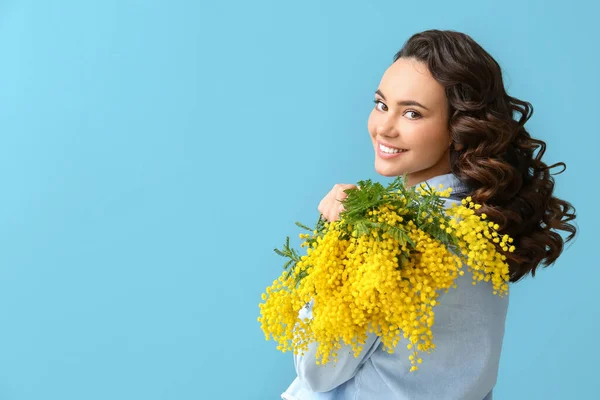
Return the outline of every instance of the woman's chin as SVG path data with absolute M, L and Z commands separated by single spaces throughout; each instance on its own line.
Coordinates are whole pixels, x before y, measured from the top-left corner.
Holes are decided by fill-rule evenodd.
M 375 169 L 378 174 L 383 176 L 390 177 L 400 176 L 404 174 L 404 171 L 401 169 L 395 168 L 390 168 L 389 166 L 385 166 L 377 165 L 377 162 L 375 165 Z
M 375 172 L 382 176 L 389 176 L 387 177 L 396 176 L 401 176 L 405 172 L 401 170 L 394 170 L 390 168 L 379 168 L 375 167 Z

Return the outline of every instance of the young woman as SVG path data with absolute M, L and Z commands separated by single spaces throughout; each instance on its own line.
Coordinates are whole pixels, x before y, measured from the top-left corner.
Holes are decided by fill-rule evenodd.
M 554 182 L 549 170 L 564 163 L 547 166 L 541 159 L 545 151 L 545 143 L 530 136 L 524 125 L 533 112 L 531 104 L 508 95 L 505 90 L 500 65 L 469 36 L 455 31 L 430 30 L 413 35 L 395 56 L 393 64 L 386 70 L 375 93 L 375 104 L 367 123 L 375 153 L 375 169 L 381 175 L 391 177 L 407 174 L 407 185 L 412 186 L 422 182 L 453 187 L 453 195 L 446 203 L 457 202 L 469 195 L 482 206 L 478 211 L 499 224 L 501 234 L 506 233 L 515 239 L 516 251 L 507 255 L 510 267 L 510 282 L 516 282 L 530 273 L 534 276 L 537 266 L 553 264 L 562 252 L 564 243 L 574 237 L 576 230 L 571 222 L 576 216 L 571 204 L 553 196 Z M 349 349 L 340 350 L 337 364 L 316 365 L 316 343 L 310 344 L 308 353 L 293 356 L 297 377 L 281 397 L 288 400 L 329 399 L 342 400 L 395 400 L 490 400 L 497 376 L 509 297 L 500 298 L 492 293 L 491 281 L 472 285 L 470 273 L 465 273 L 457 283 L 457 288 L 441 294 L 436 307 L 436 322 L 432 329 L 437 348 L 430 354 L 423 354 L 423 362 L 418 371 L 409 372 L 411 366 L 405 346 L 398 346 L 392 355 L 384 351 L 378 337 L 371 334 L 358 358 Z M 349 184 L 336 184 L 317 207 L 326 220 L 335 221 L 343 209 L 339 201 L 346 197 L 344 190 L 357 187 Z M 301 317 L 311 318 L 310 304 L 301 310 Z M 557 231 L 568 232 L 566 241 Z

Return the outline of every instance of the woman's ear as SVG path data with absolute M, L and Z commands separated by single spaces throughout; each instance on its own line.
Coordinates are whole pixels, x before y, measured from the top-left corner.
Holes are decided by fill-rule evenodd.
M 464 149 L 464 145 L 459 143 L 451 142 L 450 146 L 452 150 L 460 151 Z

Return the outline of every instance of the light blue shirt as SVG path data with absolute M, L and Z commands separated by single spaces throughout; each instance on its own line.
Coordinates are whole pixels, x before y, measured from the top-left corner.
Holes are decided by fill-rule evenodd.
M 392 355 L 384 350 L 380 338 L 373 334 L 369 335 L 360 355 L 355 358 L 349 345 L 339 350 L 338 364 L 334 367 L 332 362 L 317 366 L 315 356 L 317 343 L 310 343 L 308 351 L 302 356 L 294 354 L 294 363 L 297 376 L 280 398 L 288 400 L 491 400 L 493 387 L 496 383 L 508 304 L 508 295 L 501 298 L 493 293 L 491 282 L 479 281 L 476 285 L 472 285 L 472 275 L 464 265 L 465 274 L 457 279 L 457 289 L 450 288 L 447 294 L 442 291 L 434 308 L 435 320 L 432 330 L 436 347 L 431 354 L 419 353 L 423 361 L 416 372 L 409 372 L 411 367 L 406 339 L 402 338 Z M 447 208 L 453 202 L 459 203 L 469 193 L 469 189 L 452 174 L 444 174 L 426 181 L 436 188 L 440 183 L 453 189 L 452 197 L 445 200 Z M 312 318 L 311 303 L 300 311 L 300 318 Z

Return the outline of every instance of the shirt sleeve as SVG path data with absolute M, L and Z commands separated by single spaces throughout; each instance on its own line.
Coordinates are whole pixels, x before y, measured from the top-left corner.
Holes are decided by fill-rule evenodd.
M 360 368 L 377 348 L 379 346 L 381 338 L 373 333 L 368 333 L 365 343 L 357 358 L 355 357 L 351 346 L 344 344 L 338 351 L 338 360 L 335 364 L 332 359 L 324 365 L 316 365 L 316 352 L 318 345 L 316 342 L 310 343 L 304 355 L 294 354 L 294 361 L 295 369 L 299 379 L 305 387 L 314 392 L 325 392 L 330 391 L 341 385 L 354 377 Z M 301 319 L 312 319 L 312 312 L 313 300 L 300 310 L 299 315 Z

